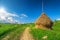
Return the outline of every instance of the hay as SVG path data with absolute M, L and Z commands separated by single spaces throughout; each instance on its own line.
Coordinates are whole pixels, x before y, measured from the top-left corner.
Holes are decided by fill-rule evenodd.
M 51 19 L 43 12 L 41 16 L 39 17 L 38 18 L 35 22 L 35 27 L 38 28 L 43 28 L 52 29 L 52 27 L 53 23 Z

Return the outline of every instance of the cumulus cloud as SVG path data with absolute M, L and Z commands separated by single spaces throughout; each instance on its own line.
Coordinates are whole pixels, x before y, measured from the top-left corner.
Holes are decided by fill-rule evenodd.
M 7 19 L 9 23 L 14 23 L 15 20 L 11 17 L 7 17 L 9 18 Z
M 9 23 L 18 23 L 18 24 L 22 23 L 20 19 L 21 18 L 23 18 L 24 21 L 24 18 L 28 18 L 29 17 L 25 14 L 16 15 L 18 14 L 16 13 L 11 13 L 7 11 L 3 8 L 0 8 L 0 22 L 6 23 L 4 22 Z M 18 19 L 19 19 L 19 20 L 18 21 Z
M 11 23 L 15 23 L 16 21 L 17 20 L 12 17 L 20 17 L 16 14 L 10 13 L 5 10 L 4 8 L 0 8 L 0 20 Z

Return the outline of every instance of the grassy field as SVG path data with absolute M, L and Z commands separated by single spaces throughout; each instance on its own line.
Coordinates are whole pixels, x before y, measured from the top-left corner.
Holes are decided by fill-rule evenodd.
M 32 27 L 30 33 L 32 34 L 35 40 L 60 40 L 60 21 L 55 21 L 53 26 L 53 30 L 45 30 L 33 28 Z
M 0 40 L 18 40 L 18 36 L 20 36 L 20 35 L 24 30 L 27 26 L 28 28 L 28 24 L 0 24 Z
M 0 24 L 0 40 L 19 40 L 20 37 L 22 33 L 26 27 L 30 27 L 31 29 L 31 31 L 30 32 L 35 40 L 60 40 L 60 21 L 55 21 L 53 26 L 53 30 L 47 30 L 37 29 L 33 27 L 36 26 L 32 23 L 28 24 Z M 45 37 L 47 38 L 42 38 Z

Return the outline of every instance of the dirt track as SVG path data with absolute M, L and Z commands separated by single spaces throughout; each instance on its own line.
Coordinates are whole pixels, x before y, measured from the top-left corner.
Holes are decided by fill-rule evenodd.
M 27 27 L 22 34 L 21 38 L 19 39 L 22 40 L 34 40 L 32 36 L 29 32 L 30 31 L 29 27 Z

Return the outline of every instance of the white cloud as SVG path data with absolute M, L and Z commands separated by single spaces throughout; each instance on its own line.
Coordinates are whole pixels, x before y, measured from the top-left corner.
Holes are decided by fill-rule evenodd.
M 0 16 L 1 21 L 2 20 L 6 20 L 6 19 L 4 16 Z
M 7 11 L 3 8 L 0 8 L 0 21 L 4 23 L 6 22 L 11 23 L 18 23 L 19 24 L 24 22 L 21 22 L 20 18 L 23 18 L 24 21 L 24 18 L 28 18 L 29 17 L 25 14 L 22 14 L 18 15 L 15 13 L 11 13 Z M 19 21 L 18 19 L 19 17 Z M 15 18 L 16 18 L 16 19 L 15 20 Z
M 16 14 L 10 13 L 5 10 L 4 8 L 0 8 L 0 20 L 5 21 L 11 23 L 15 23 L 15 20 L 17 20 L 12 17 L 20 17 Z
M 5 17 L 10 16 L 14 16 L 18 17 L 18 15 L 14 14 L 8 12 L 2 8 L 0 8 L 0 16 L 4 16 Z
M 8 17 L 8 19 L 7 19 L 9 23 L 14 23 L 14 19 L 12 17 Z
M 59 18 L 55 20 L 60 20 L 60 18 Z
M 20 21 L 16 20 L 11 17 L 10 17 L 7 19 L 9 23 L 16 23 L 20 24 Z
M 20 14 L 20 18 L 24 18 L 29 17 L 25 14 Z

